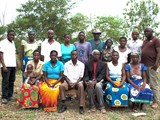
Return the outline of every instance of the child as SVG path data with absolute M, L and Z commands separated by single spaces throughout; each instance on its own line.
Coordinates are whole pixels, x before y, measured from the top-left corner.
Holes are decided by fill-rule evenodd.
M 27 66 L 27 70 L 24 74 L 24 76 L 25 80 L 26 78 L 25 83 L 32 85 L 35 85 L 37 79 L 35 79 L 39 76 L 38 75 L 37 73 L 33 71 L 33 65 L 32 64 L 28 64 Z

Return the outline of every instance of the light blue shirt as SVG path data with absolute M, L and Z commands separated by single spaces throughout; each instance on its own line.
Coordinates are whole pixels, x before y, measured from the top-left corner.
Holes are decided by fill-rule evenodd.
M 74 50 L 76 50 L 75 46 L 72 44 L 68 45 L 70 46 L 66 46 L 63 44 L 61 44 L 61 48 L 62 58 L 62 62 L 64 63 L 70 60 L 71 58 L 71 52 Z
M 64 71 L 64 66 L 62 62 L 58 60 L 57 61 L 54 67 L 52 66 L 51 61 L 46 62 L 43 67 L 42 70 L 43 71 L 47 73 L 47 78 L 54 79 L 52 78 L 58 79 L 60 76 L 60 72 Z

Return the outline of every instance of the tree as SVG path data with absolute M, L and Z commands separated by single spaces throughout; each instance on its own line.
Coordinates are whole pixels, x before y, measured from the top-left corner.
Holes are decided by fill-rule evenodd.
M 123 20 L 117 17 L 109 16 L 108 17 L 104 16 L 98 16 L 96 20 L 96 22 L 94 28 L 97 28 L 101 30 L 102 32 L 102 36 L 101 34 L 102 39 L 112 38 L 113 39 L 116 41 L 118 41 L 120 37 L 122 37 L 124 35 L 123 26 Z
M 129 0 L 126 5 L 127 6 L 124 10 L 124 14 L 123 12 L 125 23 L 124 25 L 126 29 L 126 34 L 130 34 L 134 28 L 137 28 L 139 31 L 141 36 L 139 37 L 142 37 L 143 36 L 143 32 L 145 28 L 149 26 L 150 27 L 154 29 L 158 28 L 159 22 L 157 20 L 157 16 L 159 12 L 159 7 L 157 3 L 156 3 L 152 0 L 141 0 L 138 2 L 134 0 Z
M 9 25 L 7 26 L 14 28 L 18 34 L 18 35 L 23 36 L 25 36 L 28 30 L 35 30 L 37 39 L 42 39 L 46 38 L 48 29 L 52 29 L 55 31 L 57 39 L 58 37 L 65 35 L 63 34 L 67 31 L 68 21 L 69 10 L 73 7 L 74 3 L 69 0 L 30 0 L 24 4 L 22 4 L 20 8 L 16 10 L 20 13 L 19 14 L 15 21 Z

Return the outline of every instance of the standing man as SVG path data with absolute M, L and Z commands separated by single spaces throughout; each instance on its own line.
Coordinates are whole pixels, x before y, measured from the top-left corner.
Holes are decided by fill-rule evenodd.
M 54 31 L 52 30 L 48 30 L 48 39 L 46 39 L 46 40 L 42 42 L 41 47 L 41 51 L 42 59 L 45 63 L 46 62 L 50 60 L 50 55 L 49 55 L 52 50 L 56 50 L 58 53 L 58 57 L 60 60 L 61 55 L 62 57 L 61 52 L 61 47 L 60 43 L 55 40 L 54 37 Z
M 14 89 L 14 85 L 16 70 L 16 50 L 14 40 L 15 36 L 15 32 L 13 30 L 9 30 L 7 33 L 7 39 L 2 40 L 0 43 L 0 61 L 2 65 L 1 67 L 2 79 L 2 104 L 7 104 L 9 100 L 15 100 L 15 98 L 13 96 Z
M 101 34 L 101 31 L 99 30 L 94 30 L 92 33 L 94 38 L 93 38 L 87 41 L 91 43 L 92 49 L 93 50 L 97 49 L 98 51 L 102 52 L 103 48 L 104 48 L 105 44 L 103 40 L 99 40 L 101 39 L 99 38 Z
M 135 29 L 132 33 L 132 40 L 131 40 L 127 42 L 127 46 L 131 51 L 132 52 L 136 52 L 141 53 L 141 49 L 143 42 L 142 40 L 138 39 L 139 35 L 139 33 L 137 29 Z
M 157 70 L 159 66 L 160 54 L 160 41 L 157 37 L 153 36 L 153 29 L 151 28 L 146 28 L 144 31 L 145 37 L 146 35 L 146 39 L 143 43 L 142 47 L 141 62 L 145 64 L 148 67 L 147 72 L 147 79 L 153 92 L 153 103 L 151 107 L 153 108 L 157 108 L 158 106 L 159 87 L 158 86 L 158 77 Z
M 64 75 L 65 79 L 64 83 L 60 85 L 60 92 L 62 103 L 62 105 L 58 112 L 60 113 L 64 112 L 67 108 L 66 104 L 65 103 L 65 91 L 69 90 L 70 89 L 76 89 L 78 90 L 79 106 L 79 113 L 82 114 L 84 113 L 84 88 L 82 78 L 83 78 L 84 70 L 84 64 L 78 60 L 77 59 L 78 55 L 77 51 L 72 51 L 71 54 L 71 60 L 66 63 L 65 62 L 65 66 Z
M 92 48 L 90 43 L 85 41 L 84 38 L 85 40 L 85 33 L 81 31 L 81 33 L 80 31 L 78 35 L 79 41 L 80 42 L 75 42 L 74 44 L 76 48 L 76 50 L 78 53 L 78 60 L 84 63 L 88 62 L 90 59 L 91 54 L 92 52 Z
M 106 113 L 105 107 L 104 105 L 103 92 L 102 85 L 103 87 L 103 82 L 106 76 L 106 64 L 99 60 L 100 56 L 100 52 L 99 51 L 95 49 L 96 50 L 93 50 L 92 54 L 93 58 L 94 59 L 90 61 L 85 64 L 85 70 L 83 79 L 85 84 L 87 88 L 86 87 L 88 95 L 88 96 L 90 107 L 90 112 L 94 112 L 96 111 L 95 102 L 95 97 L 94 95 L 96 94 L 96 98 L 98 102 L 100 111 L 102 112 L 100 113 Z M 94 93 L 95 91 L 95 94 Z

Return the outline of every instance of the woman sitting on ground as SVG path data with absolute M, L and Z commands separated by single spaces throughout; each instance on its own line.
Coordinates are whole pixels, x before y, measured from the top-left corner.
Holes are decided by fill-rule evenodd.
M 40 94 L 42 102 L 42 104 L 44 111 L 57 111 L 57 101 L 59 93 L 59 86 L 61 83 L 62 78 L 64 69 L 63 63 L 61 61 L 57 60 L 58 54 L 58 52 L 54 50 L 53 49 L 50 53 L 50 56 L 51 60 L 45 63 L 42 70 L 43 70 L 44 77 L 44 81 L 46 82 L 42 83 L 42 84 L 40 88 Z
M 127 107 L 128 105 L 128 94 L 129 90 L 125 81 L 126 80 L 125 69 L 124 71 L 124 66 L 123 64 L 118 62 L 119 57 L 119 53 L 117 51 L 113 51 L 112 56 L 112 62 L 110 62 L 109 61 L 108 66 L 106 70 L 106 78 L 108 82 L 106 84 L 105 95 L 105 99 L 109 106 L 112 107 Z
M 131 55 L 131 62 L 125 66 L 125 68 L 127 76 L 127 81 L 130 83 L 128 84 L 129 90 L 129 101 L 133 102 L 132 103 L 132 109 L 136 109 L 135 103 L 140 103 L 140 108 L 141 110 L 145 109 L 144 107 L 144 103 L 149 104 L 151 104 L 152 103 L 153 95 L 152 91 L 149 86 L 150 85 L 146 84 L 146 73 L 147 67 L 143 64 L 139 62 L 139 53 L 137 52 L 132 52 Z

